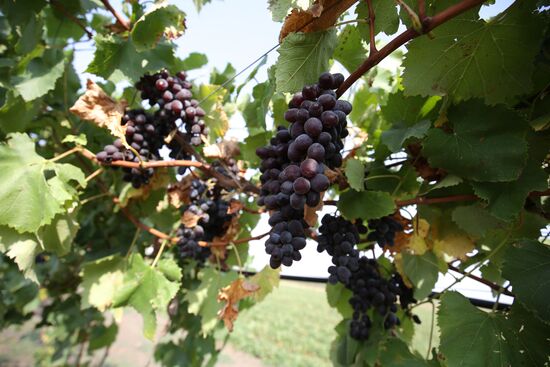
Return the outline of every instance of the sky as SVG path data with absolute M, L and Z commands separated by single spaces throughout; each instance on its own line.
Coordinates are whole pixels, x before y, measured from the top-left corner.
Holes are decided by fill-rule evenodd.
M 281 24 L 272 21 L 267 6 L 267 0 L 214 0 L 198 13 L 190 0 L 184 1 L 168 1 L 177 6 L 187 14 L 186 23 L 188 28 L 184 35 L 176 41 L 178 45 L 177 55 L 184 59 L 190 52 L 200 52 L 208 55 L 209 63 L 204 69 L 190 73 L 190 77 L 200 82 L 206 82 L 212 67 L 223 69 L 229 61 L 239 71 L 268 50 L 277 44 Z M 317 253 L 314 241 L 308 239 L 308 244 L 302 252 L 302 260 L 293 264 L 290 268 L 282 266 L 282 274 L 327 278 L 327 269 L 331 264 L 329 255 Z M 93 57 L 92 47 L 85 43 L 80 45 L 75 57 L 75 68 L 83 80 L 89 77 L 98 79 L 84 71 Z M 491 300 L 492 298 L 489 288 L 469 279 L 466 279 L 456 288 L 469 297 Z M 250 242 L 251 267 L 258 270 L 269 263 L 269 255 L 265 254 L 262 240 Z M 482 7 L 480 14 L 482 18 L 487 19 L 508 7 L 514 0 L 497 0 L 494 4 Z M 231 127 L 227 137 L 245 138 L 244 122 L 238 115 L 231 119 Z M 267 63 L 256 78 L 261 82 L 265 80 L 267 67 L 275 62 L 278 54 L 274 50 L 269 56 Z M 263 214 L 259 224 L 252 234 L 256 235 L 266 232 L 269 228 L 267 221 L 267 214 Z M 435 290 L 441 290 L 454 281 L 452 276 L 440 276 Z M 319 218 L 328 213 L 334 213 L 335 207 L 325 207 L 319 214 Z M 114 6 L 120 10 L 120 1 L 111 1 Z M 383 35 L 379 38 L 382 44 L 389 39 Z M 504 296 L 499 300 L 510 303 L 510 298 Z M 249 74 L 245 71 L 239 80 L 243 79 Z M 254 86 L 253 81 L 245 90 L 249 90 Z

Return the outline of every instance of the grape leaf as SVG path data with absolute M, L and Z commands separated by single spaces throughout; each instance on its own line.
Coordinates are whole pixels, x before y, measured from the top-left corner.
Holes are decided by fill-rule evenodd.
M 423 120 L 410 127 L 393 128 L 388 130 L 383 131 L 381 135 L 381 141 L 389 148 L 391 152 L 397 152 L 401 150 L 403 145 L 409 138 L 413 137 L 420 138 L 424 137 L 431 125 L 430 121 Z
M 389 1 L 375 1 L 373 4 L 373 10 L 375 14 L 375 25 L 374 34 L 376 35 L 382 32 L 387 35 L 391 35 L 397 32 L 399 25 L 398 9 L 395 2 Z M 362 1 L 357 5 L 356 12 L 358 19 L 367 20 L 369 19 L 369 15 L 367 3 Z M 363 38 L 366 42 L 370 42 L 370 34 L 369 25 L 366 23 L 358 23 L 357 29 L 358 28 Z
M 395 211 L 395 204 L 390 194 L 378 191 L 368 191 L 358 192 L 354 190 L 348 190 L 341 195 L 337 206 L 344 216 L 351 219 L 360 218 L 365 220 L 379 218 L 391 214 Z
M 345 174 L 349 184 L 350 184 L 350 187 L 356 191 L 364 191 L 364 183 L 365 169 L 363 165 L 359 160 L 355 159 L 351 159 L 346 162 L 345 170 Z
M 275 74 L 276 78 L 276 92 L 289 92 L 293 93 L 301 90 L 304 85 L 315 83 L 321 73 L 329 70 L 329 60 L 336 46 L 337 38 L 335 30 L 329 30 L 312 33 L 292 33 L 287 36 L 282 43 L 278 51 L 280 55 L 277 61 Z
M 279 286 L 280 276 L 280 268 L 276 269 L 272 269 L 270 266 L 266 265 L 263 269 L 252 277 L 248 278 L 248 282 L 258 285 L 259 289 L 253 294 L 253 298 L 257 301 L 262 301 L 274 288 Z
M 348 300 L 352 297 L 352 292 L 340 283 L 334 285 L 327 282 L 326 289 L 327 300 L 330 306 L 336 308 L 339 313 L 345 318 L 350 318 L 353 314 L 353 309 Z
M 210 130 L 209 137 L 210 142 L 215 143 L 216 139 L 225 135 L 229 127 L 229 118 L 223 104 L 224 97 L 227 93 L 227 90 L 223 88 L 217 91 L 215 95 L 211 95 L 210 94 L 220 87 L 218 85 L 208 84 L 201 84 L 193 97 L 201 102 L 201 106 L 206 113 L 204 120 Z M 205 98 L 209 95 L 211 96 L 205 100 Z
M 109 346 L 115 341 L 118 333 L 118 326 L 116 322 L 112 322 L 112 324 L 107 327 L 103 324 L 95 325 L 91 329 L 90 336 L 90 340 L 88 348 L 89 352 Z
M 104 36 L 98 35 L 95 37 L 96 49 L 93 59 L 86 71 L 110 80 L 114 82 L 126 80 L 137 81 L 145 72 L 156 72 L 163 68 L 169 68 L 175 64 L 174 52 L 172 46 L 163 43 L 159 43 L 154 50 L 150 50 L 141 52 L 137 51 L 131 39 L 123 40 L 114 36 Z
M 469 101 L 449 109 L 448 116 L 450 122 L 453 126 L 453 133 L 446 133 L 442 129 L 434 128 L 429 130 L 423 145 L 423 153 L 433 167 L 442 168 L 456 175 L 476 181 L 494 182 L 515 180 L 519 177 L 526 161 L 527 153 L 527 144 L 523 136 L 527 125 L 521 118 L 503 107 L 489 107 L 477 101 Z
M 0 226 L 0 249 L 3 253 L 7 251 L 7 256 L 13 259 L 24 276 L 36 283 L 39 283 L 34 268 L 36 255 L 40 252 L 40 246 L 36 237 L 34 234 L 27 233 L 21 234 L 14 230 L 6 226 Z
M 210 334 L 214 329 L 218 322 L 217 314 L 221 306 L 217 301 L 216 297 L 218 290 L 228 285 L 238 278 L 238 274 L 233 271 L 225 273 L 216 271 L 214 268 L 209 267 L 202 270 L 200 274 L 201 283 L 197 288 L 187 292 L 185 299 L 189 304 L 188 309 L 189 313 L 201 316 L 202 320 L 201 327 L 201 332 L 203 336 Z
M 31 101 L 44 95 L 55 87 L 55 82 L 63 75 L 65 62 L 62 52 L 56 51 L 46 50 L 43 55 L 30 61 L 22 74 L 15 76 L 12 81 L 16 90 L 20 93 L 21 97 L 26 101 Z
M 50 223 L 56 214 L 64 212 L 66 203 L 75 199 L 76 191 L 71 185 L 70 181 L 75 181 L 84 188 L 86 184 L 85 177 L 81 170 L 69 164 L 58 164 L 47 160 L 36 154 L 33 141 L 26 134 L 17 133 L 9 135 L 8 143 L 0 145 L 0 169 L 4 176 L 4 181 L 0 189 L 0 225 L 7 225 L 15 229 L 19 232 L 35 232 L 42 226 Z
M 385 120 L 393 124 L 398 123 L 403 123 L 409 127 L 414 125 L 424 119 L 431 119 L 436 117 L 431 115 L 440 97 L 432 97 L 427 99 L 419 96 L 405 96 L 402 90 L 399 90 L 398 92 L 390 94 L 386 103 L 380 107 L 383 116 Z
M 185 29 L 185 13 L 180 10 L 177 6 L 168 4 L 163 1 L 152 6 L 150 10 L 139 18 L 133 26 L 131 33 L 135 47 L 138 52 L 142 52 L 155 47 L 163 35 L 167 39 L 172 39 L 177 38 L 182 35 Z
M 550 304 L 548 301 L 548 295 L 550 291 L 550 256 L 550 248 L 536 241 L 530 240 L 525 240 L 513 245 L 506 253 L 504 257 L 503 272 L 503 276 L 511 282 L 517 300 L 533 311 L 546 322 L 550 322 Z
M 309 0 L 268 0 L 268 8 L 271 13 L 273 21 L 278 22 L 282 22 L 289 13 L 292 8 L 297 7 L 303 10 L 308 9 L 313 1 Z
M 59 214 L 55 216 L 51 224 L 40 228 L 37 232 L 37 238 L 43 250 L 54 253 L 59 256 L 67 255 L 70 251 L 75 237 L 80 227 L 79 223 L 76 220 L 76 213 L 72 210 L 71 212 Z
M 454 209 L 452 213 L 452 220 L 461 228 L 473 236 L 479 238 L 484 236 L 488 230 L 503 227 L 504 223 L 490 214 L 489 212 L 478 204 L 472 204 L 474 205 L 463 206 L 459 206 Z
M 412 255 L 408 253 L 402 253 L 403 265 L 403 269 L 407 277 L 413 284 L 415 289 L 414 293 L 416 298 L 421 300 L 428 296 L 431 292 L 438 278 L 438 262 L 434 253 L 430 251 L 425 253 L 422 255 Z
M 544 22 L 541 16 L 533 14 L 534 6 L 533 1 L 520 1 L 513 4 L 504 14 L 486 22 L 478 18 L 478 6 L 464 13 L 433 30 L 434 39 L 426 37 L 420 37 L 410 42 L 404 63 L 403 84 L 407 95 L 451 95 L 456 101 L 479 97 L 484 98 L 488 104 L 495 104 L 507 101 L 516 96 L 528 93 L 532 85 L 531 78 L 534 68 L 534 59 L 538 52 L 544 27 Z
M 504 339 L 502 335 L 502 327 L 500 323 L 500 317 L 494 314 L 481 311 L 471 305 L 468 299 L 456 292 L 447 292 L 442 296 L 440 306 L 438 310 L 438 323 L 441 332 L 440 349 L 445 356 L 449 366 L 485 366 L 489 367 L 496 366 L 513 366 L 512 355 L 516 346 L 513 341 Z
M 542 168 L 542 163 L 550 147 L 547 136 L 533 136 L 528 140 L 529 146 L 529 157 L 525 166 L 518 179 L 510 182 L 500 183 L 472 182 L 472 186 L 476 195 L 488 201 L 488 209 L 493 216 L 505 220 L 510 220 L 515 219 L 523 207 L 528 194 L 533 191 L 542 191 L 548 188 L 548 175 Z
M 361 36 L 356 26 L 348 25 L 338 34 L 338 39 L 337 46 L 334 52 L 333 57 L 336 61 L 340 62 L 351 74 L 365 59 L 367 52 L 362 43 Z
M 266 118 L 271 98 L 274 95 L 274 83 L 267 81 L 266 82 L 257 84 L 254 87 L 252 93 L 253 100 L 245 99 L 241 106 L 242 115 L 245 120 L 248 131 L 250 135 L 255 135 L 266 131 Z
M 156 329 L 156 314 L 159 310 L 164 311 L 170 301 L 176 294 L 180 285 L 179 281 L 171 281 L 162 270 L 162 266 L 159 269 L 153 268 L 146 263 L 140 254 L 133 254 L 128 261 L 128 268 L 124 274 L 123 284 L 117 291 L 112 303 L 113 307 L 127 306 L 131 306 L 142 315 L 144 326 L 144 334 L 148 339 L 153 339 Z M 166 261 L 174 261 L 172 260 L 163 260 Z
M 390 338 L 380 347 L 378 360 L 378 365 L 386 367 L 428 367 L 428 362 L 421 357 L 412 353 L 407 345 L 404 341 L 397 338 Z
M 13 93 L 8 93 L 5 103 L 0 109 L 0 130 L 6 133 L 21 131 L 25 131 L 30 122 L 36 117 L 40 104 L 40 98 L 27 103 L 21 96 L 14 96 Z
M 82 308 L 93 306 L 102 312 L 111 306 L 119 288 L 123 285 L 124 277 L 124 269 L 125 261 L 120 255 L 113 255 L 89 262 L 83 264 L 81 273 L 83 290 L 82 295 Z
M 201 53 L 195 52 L 191 52 L 185 59 L 181 61 L 180 65 L 180 69 L 183 70 L 187 71 L 189 70 L 198 69 L 204 66 L 208 63 L 208 59 L 206 55 Z

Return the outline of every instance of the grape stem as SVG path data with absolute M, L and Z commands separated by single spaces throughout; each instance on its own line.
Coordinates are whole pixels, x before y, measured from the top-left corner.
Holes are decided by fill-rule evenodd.
M 109 0 L 101 0 L 101 1 L 106 8 L 111 12 L 117 21 L 122 27 L 128 31 L 131 29 L 129 21 L 123 18 L 121 14 L 116 11 L 110 3 Z
M 375 16 L 374 9 L 372 4 L 372 0 L 366 0 L 367 2 L 369 17 L 369 31 L 370 35 L 369 53 L 369 57 L 372 55 L 377 53 L 379 51 L 376 49 L 375 38 Z
M 464 0 L 450 7 L 431 17 L 425 17 L 422 21 L 422 33 L 417 32 L 413 27 L 407 29 L 392 40 L 381 49 L 374 52 L 370 52 L 368 58 L 341 84 L 336 93 L 339 98 L 345 92 L 362 76 L 388 56 L 394 51 L 409 41 L 423 34 L 425 34 L 442 24 L 462 13 L 486 1 L 487 0 Z M 373 35 L 373 31 L 371 29 L 371 39 Z

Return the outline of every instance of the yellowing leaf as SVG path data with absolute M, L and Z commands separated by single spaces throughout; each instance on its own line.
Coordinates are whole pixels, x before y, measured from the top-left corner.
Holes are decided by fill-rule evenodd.
M 407 246 L 414 254 L 418 255 L 422 255 L 426 252 L 428 248 L 428 244 L 426 242 L 425 238 L 419 235 L 415 234 L 411 236 Z
M 125 128 L 121 124 L 121 119 L 124 113 L 127 104 L 116 101 L 109 96 L 94 82 L 88 79 L 86 92 L 80 97 L 70 109 L 71 112 L 80 118 L 94 123 L 100 127 L 109 129 L 112 135 L 119 138 L 125 143 Z
M 394 263 L 396 270 L 401 276 L 405 285 L 409 288 L 413 288 L 413 284 L 411 282 L 408 278 L 404 270 L 403 261 L 403 259 L 401 253 L 399 253 L 394 256 Z
M 430 226 L 430 225 L 426 220 L 421 218 L 417 221 L 413 221 L 415 228 L 414 228 L 416 233 L 419 237 L 426 238 L 429 232 Z
M 434 241 L 433 251 L 438 257 L 442 258 L 447 255 L 453 258 L 457 258 L 463 260 L 467 258 L 466 254 L 472 251 L 475 247 L 474 243 L 468 236 L 460 234 L 450 234 L 442 238 Z
M 210 158 L 222 158 L 226 159 L 240 155 L 240 150 L 238 141 L 234 139 L 231 140 L 224 140 L 216 144 L 209 145 L 203 148 L 203 153 L 205 157 Z
M 234 322 L 237 318 L 238 314 L 238 305 L 240 300 L 255 293 L 260 289 L 259 285 L 251 283 L 241 278 L 239 278 L 231 283 L 229 286 L 222 288 L 218 294 L 218 302 L 227 302 L 218 313 L 218 317 L 223 320 L 226 327 L 229 331 L 232 331 Z

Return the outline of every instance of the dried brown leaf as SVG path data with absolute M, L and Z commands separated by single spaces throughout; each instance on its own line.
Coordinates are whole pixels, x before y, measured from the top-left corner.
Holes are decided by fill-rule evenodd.
M 281 30 L 279 38 L 280 43 L 289 33 L 296 32 L 304 32 L 306 33 L 324 30 L 334 26 L 340 15 L 353 5 L 358 0 L 318 0 L 307 10 L 295 9 L 287 16 Z
M 186 210 L 183 215 L 181 219 L 181 223 L 186 227 L 188 228 L 192 228 L 196 226 L 198 222 L 202 217 L 201 216 L 191 212 L 190 210 Z
M 226 159 L 234 157 L 240 154 L 240 150 L 238 141 L 234 139 L 230 140 L 224 140 L 218 143 L 207 146 L 203 148 L 203 155 L 208 158 L 217 158 Z
M 218 317 L 223 320 L 226 327 L 231 333 L 234 323 L 238 316 L 238 306 L 241 299 L 252 295 L 260 289 L 259 285 L 251 283 L 242 278 L 239 278 L 233 282 L 228 286 L 221 289 L 220 290 L 217 297 L 218 302 L 226 302 L 218 313 Z
M 238 200 L 234 199 L 232 199 L 229 204 L 228 214 L 233 214 L 237 213 L 245 207 L 245 204 L 242 202 Z
M 180 208 L 182 205 L 186 205 L 190 203 L 189 190 L 191 186 L 191 182 L 193 179 L 193 175 L 186 175 L 183 179 L 176 183 L 171 185 L 167 189 L 167 193 L 168 199 L 170 204 L 176 208 Z
M 119 138 L 125 143 L 125 127 L 121 125 L 121 119 L 127 105 L 126 101 L 118 102 L 109 96 L 94 82 L 88 79 L 86 92 L 80 97 L 69 110 L 80 118 L 94 123 L 100 127 L 109 129 L 110 133 Z

